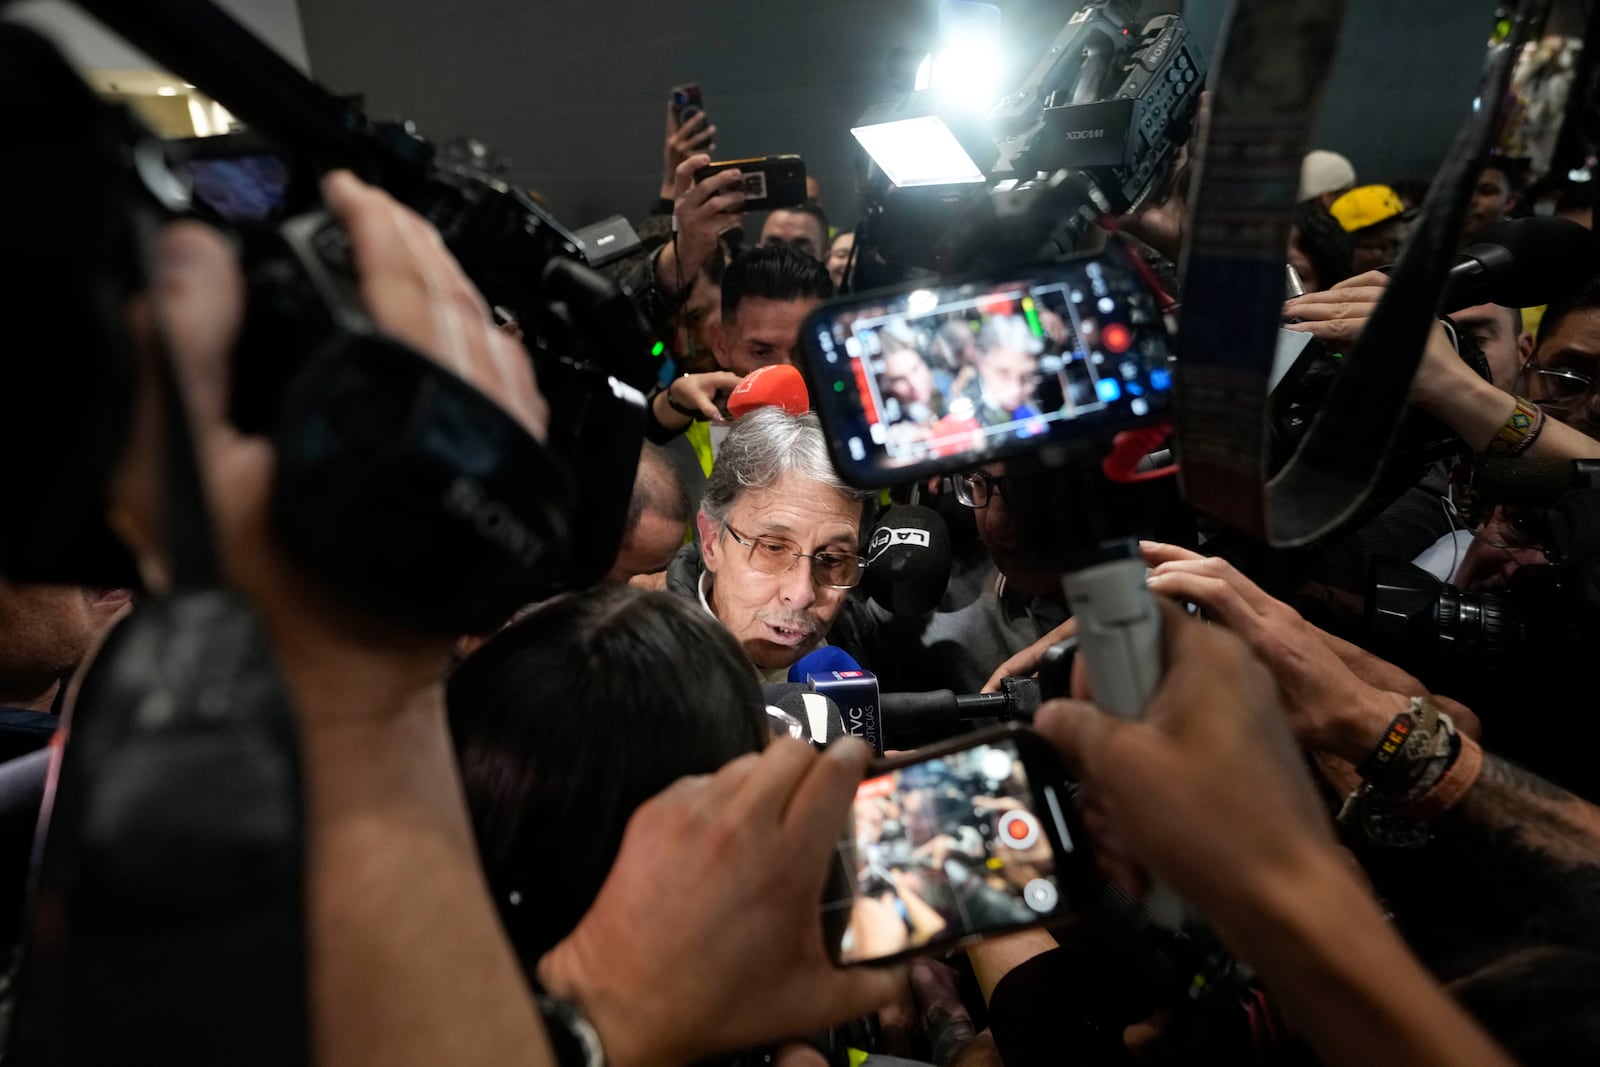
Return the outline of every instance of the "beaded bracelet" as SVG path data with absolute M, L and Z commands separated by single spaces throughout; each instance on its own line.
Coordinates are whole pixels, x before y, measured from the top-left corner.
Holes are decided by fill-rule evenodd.
M 1534 443 L 1544 426 L 1545 416 L 1544 410 L 1527 398 L 1516 397 L 1516 406 L 1504 424 L 1489 443 L 1486 452 L 1494 456 L 1512 457 L 1522 454 Z

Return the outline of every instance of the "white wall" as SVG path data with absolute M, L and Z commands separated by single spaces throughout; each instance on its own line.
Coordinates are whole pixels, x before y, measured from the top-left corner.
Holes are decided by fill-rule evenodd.
M 156 64 L 64 0 L 26 0 L 7 8 L 6 15 L 33 26 L 51 37 L 75 65 L 86 69 L 159 69 Z M 309 70 L 305 41 L 296 0 L 217 0 L 220 6 L 238 19 L 302 70 Z

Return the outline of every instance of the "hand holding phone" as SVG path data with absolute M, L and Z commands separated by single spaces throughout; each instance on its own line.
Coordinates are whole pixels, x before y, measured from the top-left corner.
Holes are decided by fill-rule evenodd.
M 679 85 L 672 90 L 667 103 L 664 141 L 661 192 L 662 199 L 672 199 L 675 194 L 674 176 L 677 168 L 685 159 L 700 153 L 709 153 L 714 149 L 716 129 L 704 108 L 699 84 Z
M 804 162 L 800 156 L 789 154 L 712 163 L 697 170 L 693 179 L 698 183 L 706 182 L 718 174 L 732 170 L 740 171 L 740 185 L 746 196 L 745 210 L 755 211 L 797 206 L 806 202 L 806 174 Z
M 848 887 L 824 903 L 824 926 L 835 940 L 828 947 L 842 963 L 880 963 L 959 946 L 993 934 L 1040 925 L 1064 917 L 1087 897 L 1093 874 L 1060 760 L 1043 740 L 1027 729 L 1013 724 L 875 763 L 856 793 L 851 828 L 839 845 Z
M 1232 922 L 1253 921 L 1260 894 L 1276 891 L 1325 866 L 1339 866 L 1327 811 L 1317 798 L 1279 697 L 1279 687 L 1244 643 L 1224 629 L 1189 619 L 1175 602 L 1158 597 L 1166 671 L 1140 722 L 1120 720 L 1087 703 L 1055 701 L 1042 707 L 1034 723 L 1116 817 L 1111 830 L 1156 875 L 1209 918 L 1225 936 Z
M 745 195 L 739 187 L 739 173 L 725 172 L 696 185 L 692 174 L 708 162 L 708 157 L 702 154 L 684 160 L 675 171 L 673 192 L 676 239 L 663 246 L 655 261 L 655 276 L 658 283 L 674 291 L 686 294 L 696 275 L 713 255 L 719 255 L 718 239 L 721 234 L 742 225 L 745 215 Z

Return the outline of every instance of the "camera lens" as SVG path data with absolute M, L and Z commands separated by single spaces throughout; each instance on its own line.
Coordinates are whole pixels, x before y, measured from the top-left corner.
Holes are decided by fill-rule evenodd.
M 1461 592 L 1406 561 L 1379 558 L 1374 560 L 1366 611 L 1368 629 L 1378 653 L 1419 675 L 1431 675 L 1468 673 L 1480 677 L 1502 674 L 1523 645 L 1526 634 L 1525 616 L 1515 599 L 1495 594 Z
M 1507 664 L 1507 658 L 1520 647 L 1524 633 L 1522 614 L 1517 604 L 1508 598 L 1496 594 L 1462 592 L 1441 583 L 1438 591 L 1436 662 L 1444 669 L 1472 667 L 1483 673 L 1499 673 Z

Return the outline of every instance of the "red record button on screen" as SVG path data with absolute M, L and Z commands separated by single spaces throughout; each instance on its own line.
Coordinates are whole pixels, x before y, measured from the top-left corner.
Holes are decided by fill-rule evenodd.
M 1119 323 L 1111 323 L 1102 328 L 1101 339 L 1105 348 L 1115 353 L 1122 353 L 1127 351 L 1131 344 L 1131 333 L 1127 327 Z
M 1018 811 L 1009 811 L 999 821 L 999 832 L 1004 843 L 1013 849 L 1025 849 L 1034 845 L 1039 840 L 1039 827 L 1037 822 L 1028 812 Z

